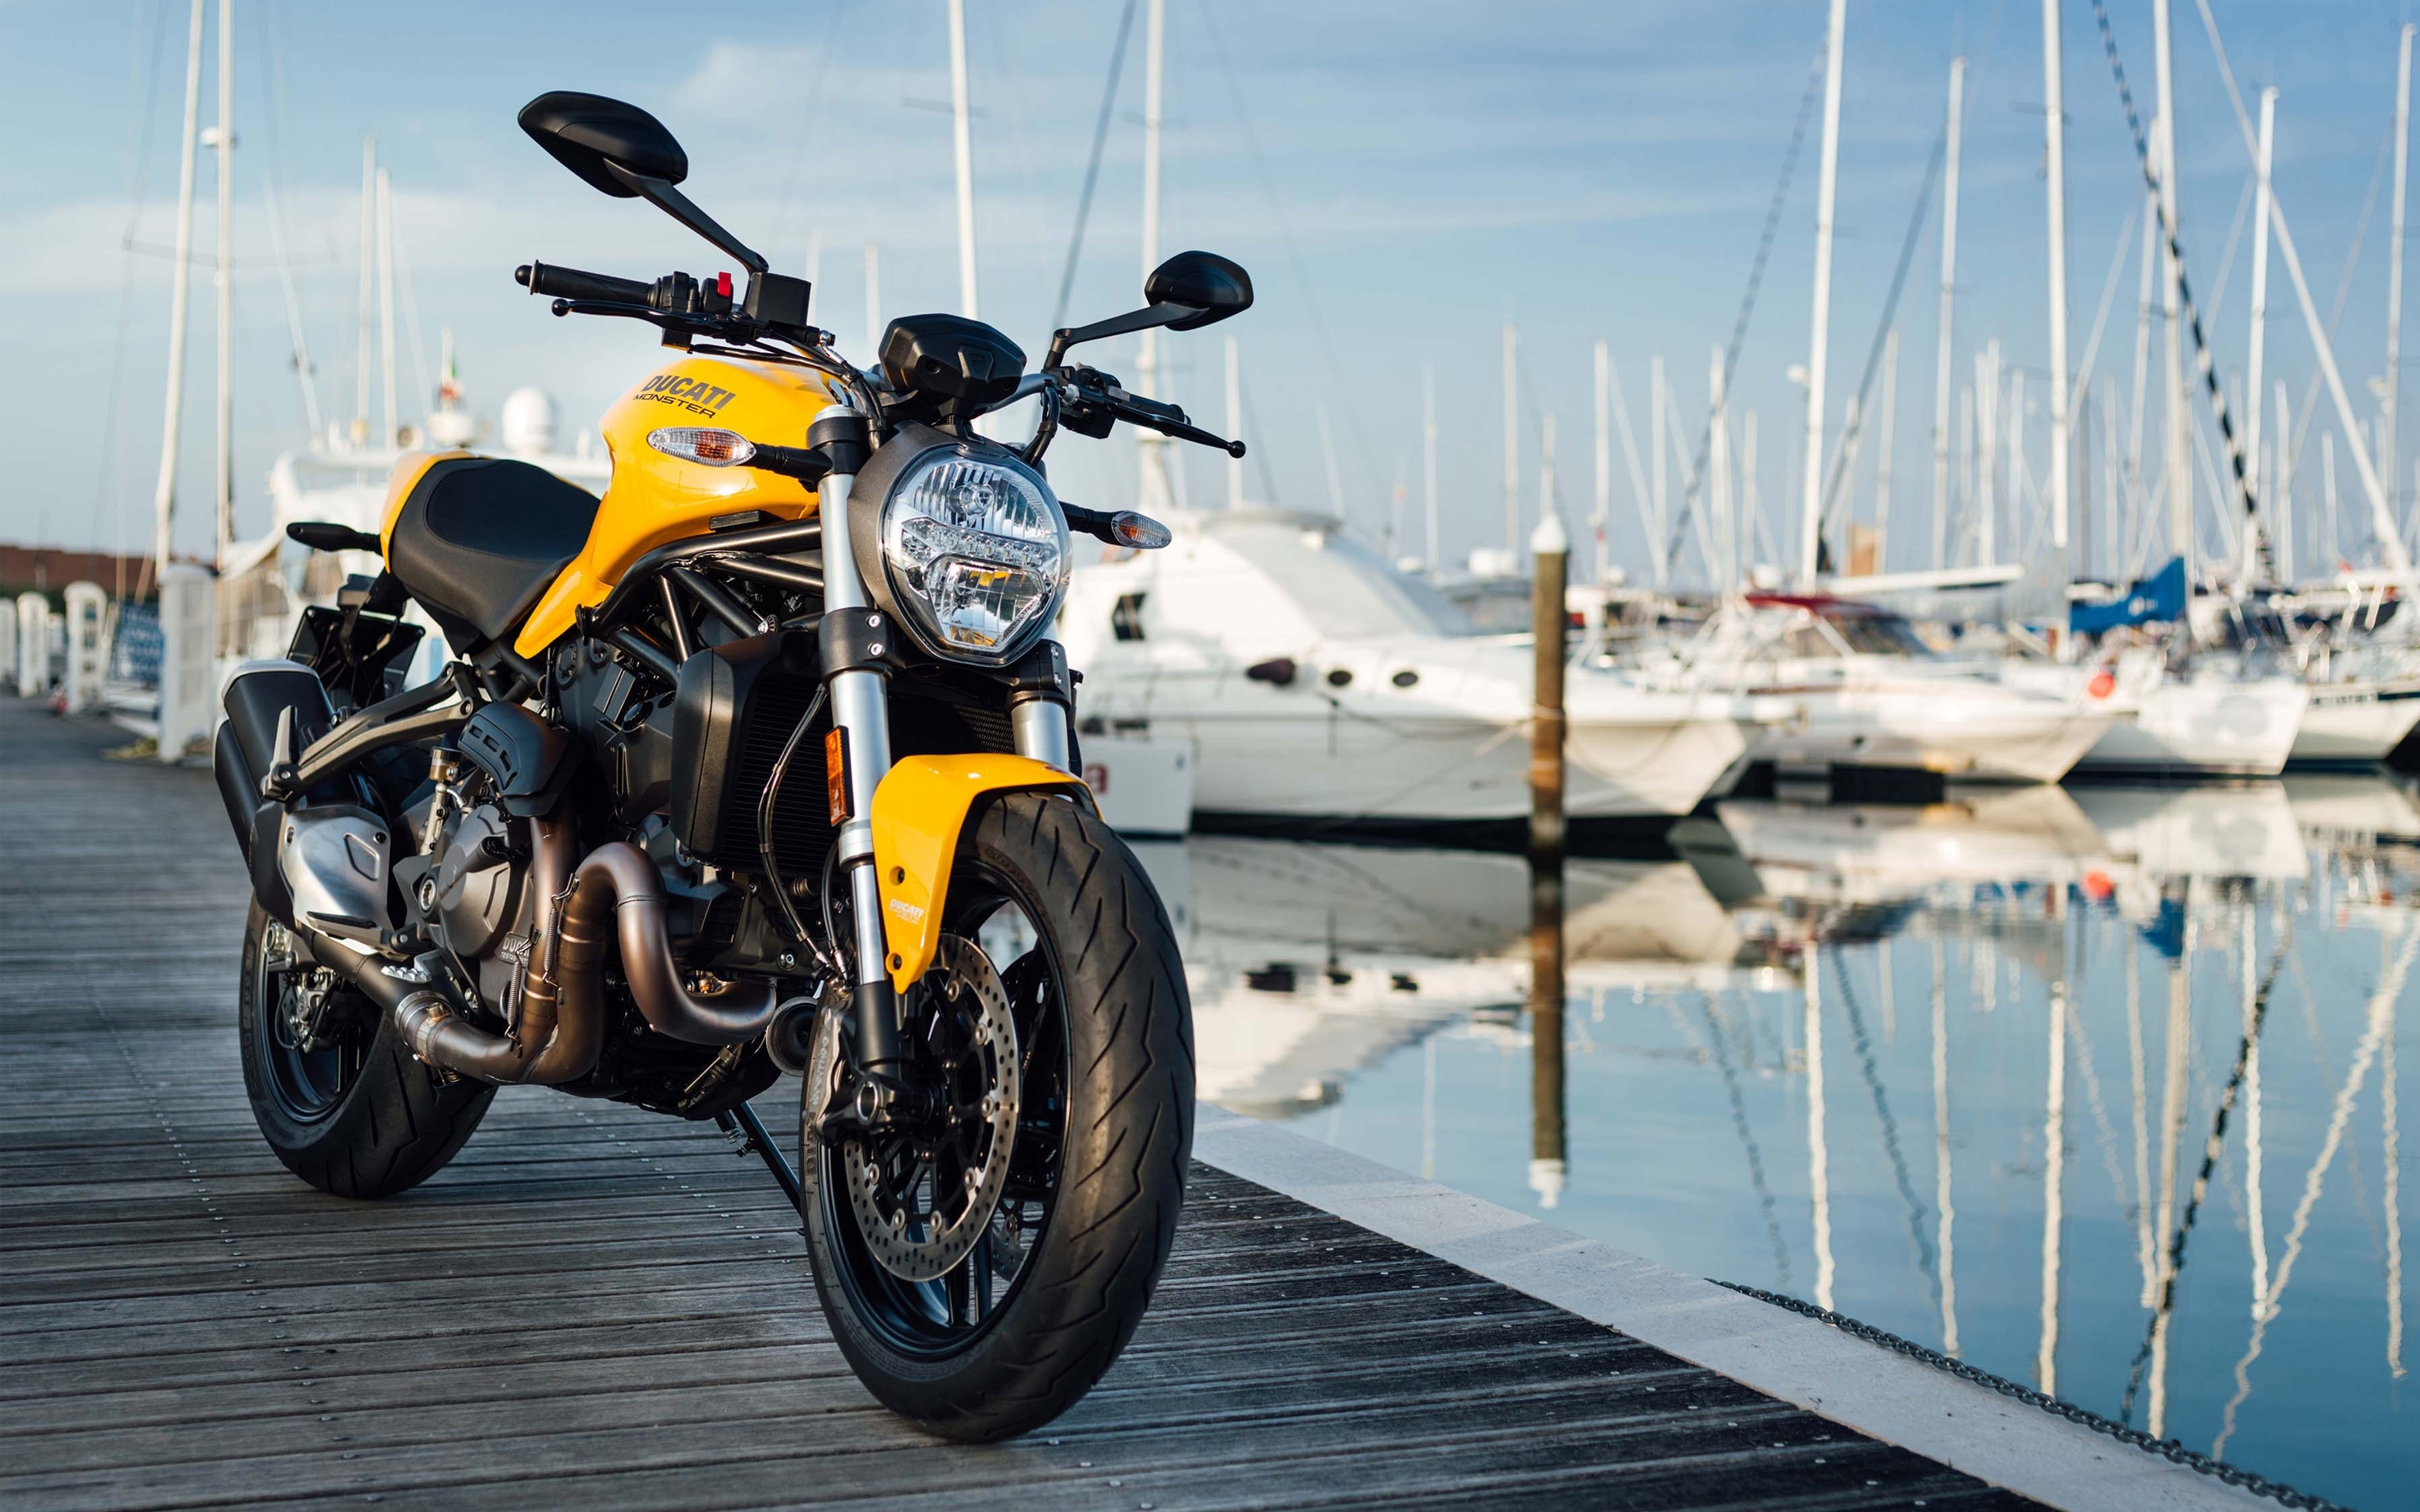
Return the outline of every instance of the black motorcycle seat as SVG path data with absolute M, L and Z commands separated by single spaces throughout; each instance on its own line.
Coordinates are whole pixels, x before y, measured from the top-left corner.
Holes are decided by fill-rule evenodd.
M 425 470 L 397 513 L 388 545 L 388 567 L 427 608 L 460 649 L 473 638 L 504 640 L 586 544 L 600 501 L 584 490 L 533 464 L 511 459 L 462 456 L 437 459 Z

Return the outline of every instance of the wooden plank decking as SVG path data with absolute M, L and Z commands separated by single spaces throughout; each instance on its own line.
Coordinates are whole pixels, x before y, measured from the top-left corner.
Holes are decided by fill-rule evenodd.
M 98 759 L 116 732 L 0 698 L 0 1507 L 271 1505 L 736 1507 L 862 1503 L 1111 1508 L 1526 1503 L 1596 1506 L 1995 1507 L 2031 1504 L 1273 1193 L 1201 1166 L 1169 1274 L 1136 1341 L 1093 1396 L 1044 1434 L 991 1449 L 936 1443 L 883 1412 L 854 1381 L 823 1328 L 792 1216 L 764 1172 L 702 1127 L 535 1090 L 507 1090 L 452 1166 L 397 1201 L 352 1204 L 309 1190 L 279 1167 L 253 1131 L 235 1056 L 234 983 L 246 887 L 208 774 Z M 770 1092 L 760 1109 L 776 1131 L 795 1127 L 794 1087 Z

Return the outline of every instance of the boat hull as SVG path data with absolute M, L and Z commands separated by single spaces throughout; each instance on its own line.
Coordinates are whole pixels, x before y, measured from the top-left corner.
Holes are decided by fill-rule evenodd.
M 1340 715 L 1327 718 L 1210 716 L 1186 717 L 1156 711 L 1150 724 L 1154 735 L 1189 738 L 1196 751 L 1195 813 L 1213 819 L 1434 825 L 1524 820 L 1530 810 L 1528 732 L 1521 724 L 1459 717 L 1392 719 L 1383 726 Z M 1684 717 L 1667 722 L 1572 721 L 1568 734 L 1564 810 L 1574 820 L 1665 820 L 1690 813 L 1747 749 L 1756 727 L 1726 717 Z
M 2420 686 L 2402 684 L 2390 686 L 2360 685 L 2315 687 L 2290 747 L 2288 764 L 2296 768 L 2365 766 L 2381 763 L 2420 722 Z
M 2076 765 L 2078 773 L 2107 776 L 2274 776 L 2284 769 L 2311 697 L 2307 686 L 2292 680 L 2273 678 L 2246 681 L 2169 682 L 2149 694 L 2133 718 L 2114 723 Z
M 2114 717 L 2000 689 L 1989 684 L 1955 684 L 1946 680 L 1900 687 L 1857 687 L 1760 691 L 1795 697 L 1806 710 L 1803 725 L 1772 733 L 1763 752 L 1779 766 L 1916 769 L 1966 779 L 2032 782 L 2055 782 L 2114 726 Z

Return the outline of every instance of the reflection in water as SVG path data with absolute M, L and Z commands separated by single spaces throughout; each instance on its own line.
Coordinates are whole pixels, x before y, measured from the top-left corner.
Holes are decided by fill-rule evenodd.
M 1145 856 L 1179 923 L 1195 995 L 1202 1097 L 1305 1126 L 1307 1132 L 1692 1272 L 1789 1290 L 2135 1425 L 2353 1504 L 2391 1504 L 2420 1465 L 2404 1379 L 2397 1025 L 2420 945 L 2420 805 L 2393 781 L 2337 778 L 2228 787 L 2026 789 L 1915 808 L 1732 801 L 1675 835 L 1683 861 L 1571 861 L 1563 886 L 1560 992 L 1532 960 L 1528 871 L 1517 856 L 1218 838 L 1151 848 Z

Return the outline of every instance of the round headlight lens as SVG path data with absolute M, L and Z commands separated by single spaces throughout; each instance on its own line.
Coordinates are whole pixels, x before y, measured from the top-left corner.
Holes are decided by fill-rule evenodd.
M 918 463 L 894 486 L 882 510 L 881 541 L 884 561 L 898 605 L 935 652 L 966 659 L 1002 663 L 1022 651 L 1053 615 L 1069 578 L 1069 535 L 1047 485 L 1022 464 L 955 450 L 939 452 Z

